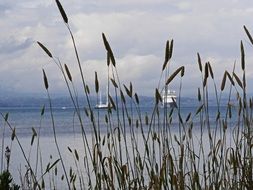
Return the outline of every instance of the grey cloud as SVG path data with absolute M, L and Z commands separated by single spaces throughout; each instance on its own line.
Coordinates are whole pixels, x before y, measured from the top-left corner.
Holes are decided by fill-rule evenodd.
M 7 10 L 8 10 L 12 7 L 10 5 L 6 4 L 0 4 L 0 16 L 4 16 Z
M 34 41 L 30 38 L 24 39 L 26 40 L 19 41 L 13 37 L 11 37 L 5 40 L 0 41 L 0 54 L 11 54 L 17 52 L 21 50 L 24 50 L 28 48 L 33 42 Z
M 116 12 L 121 13 L 135 10 L 138 11 L 147 11 L 151 13 L 157 13 L 155 12 L 166 13 L 174 13 L 181 10 L 181 7 L 178 7 L 174 0 L 173 1 L 159 0 L 154 1 L 152 0 L 138 0 L 140 1 L 133 0 L 135 1 L 129 0 L 125 1 L 117 0 L 99 1 L 101 0 L 88 1 L 78 0 L 74 3 L 70 1 L 63 1 L 65 0 L 61 1 L 61 2 L 67 13 L 71 14 L 76 13 L 89 13 L 87 14 L 99 12 L 100 13 L 109 13 Z

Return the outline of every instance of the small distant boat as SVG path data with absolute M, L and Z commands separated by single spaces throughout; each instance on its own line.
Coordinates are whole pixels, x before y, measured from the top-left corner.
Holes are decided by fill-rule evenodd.
M 106 101 L 107 102 L 103 103 L 102 99 L 101 90 L 100 92 L 99 103 L 95 105 L 95 109 L 108 109 L 110 106 L 109 99 L 108 95 L 109 97 L 109 65 L 107 68 L 107 74 L 108 72 L 107 76 L 107 80 L 106 93 Z
M 165 106 L 170 107 L 174 107 L 176 104 L 176 100 L 177 96 L 176 95 L 176 91 L 172 90 L 170 90 L 166 88 L 163 92 L 162 99 L 162 106 L 165 107 Z
M 107 103 L 103 103 L 101 93 L 100 91 L 100 97 L 99 102 L 96 106 L 95 104 L 95 109 L 105 109 L 109 108 L 108 96 L 107 95 L 106 102 Z

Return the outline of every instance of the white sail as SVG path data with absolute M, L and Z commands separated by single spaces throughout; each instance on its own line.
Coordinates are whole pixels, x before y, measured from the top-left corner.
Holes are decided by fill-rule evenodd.
M 103 104 L 101 92 L 100 90 L 99 104 L 98 104 L 94 107 L 97 109 L 104 109 L 109 108 L 109 96 L 108 98 L 109 94 L 109 77 L 108 75 L 106 90 L 106 102 L 104 103 Z M 108 71 L 109 73 L 109 68 Z
M 109 107 L 108 100 L 108 96 L 106 96 L 106 103 L 103 103 L 102 99 L 101 90 L 100 93 L 99 104 L 98 104 L 94 107 L 97 109 L 104 109 Z

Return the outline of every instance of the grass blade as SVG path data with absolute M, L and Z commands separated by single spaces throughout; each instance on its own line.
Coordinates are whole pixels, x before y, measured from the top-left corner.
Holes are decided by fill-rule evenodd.
M 241 50 L 241 65 L 243 72 L 245 69 L 245 55 L 243 43 L 241 40 L 241 46 L 240 44 Z
M 5 122 L 7 122 L 8 121 L 9 113 L 6 113 L 4 117 Z
M 223 79 L 221 85 L 221 91 L 223 91 L 225 87 L 226 79 L 227 75 L 227 71 L 225 71 L 223 77 Z
M 95 90 L 97 94 L 99 91 L 99 84 L 97 74 L 97 72 L 95 72 Z
M 118 86 L 116 82 L 113 78 L 110 78 L 110 79 L 112 83 L 115 88 L 118 88 Z
M 109 57 L 114 67 L 115 67 L 116 63 L 112 50 L 108 42 L 104 33 L 102 33 L 103 43 L 104 41 L 105 48 L 107 51 Z M 108 64 L 108 61 L 107 62 Z
M 52 165 L 48 165 L 48 166 L 45 173 L 50 171 L 60 160 L 61 159 L 57 159 Z
M 166 43 L 165 55 L 165 59 L 162 69 L 162 71 L 165 69 L 169 60 L 169 56 L 170 46 L 169 39 Z
M 199 69 L 202 73 L 202 67 L 201 58 L 199 53 L 197 53 L 198 61 Z
M 204 88 L 206 86 L 208 77 L 209 77 L 209 73 L 208 69 L 209 71 L 208 65 L 206 62 L 205 67 L 205 72 L 203 84 Z
M 198 88 L 198 101 L 201 101 L 201 95 L 200 88 Z
M 43 75 L 44 83 L 46 90 L 47 90 L 49 86 L 48 83 L 47 77 L 45 72 L 43 68 Z
M 253 45 L 253 39 L 251 35 L 245 25 L 243 26 L 246 33 L 252 45 Z
M 185 68 L 183 67 L 181 71 L 181 77 L 183 77 L 185 72 Z
M 227 72 L 227 75 L 232 85 L 234 86 L 235 84 L 230 74 Z
M 16 135 L 16 128 L 14 128 L 12 132 L 11 139 L 13 141 Z
M 70 81 L 72 82 L 72 77 L 67 65 L 65 64 L 64 63 L 65 70 Z
M 137 93 L 134 94 L 136 103 L 139 104 L 139 98 Z
M 52 58 L 52 54 L 51 53 L 43 44 L 38 41 L 37 40 L 38 45 L 42 48 L 49 57 Z
M 207 65 L 208 63 L 208 67 L 211 78 L 214 79 L 214 76 L 211 65 L 208 61 Z
M 45 112 L 45 106 L 44 104 L 41 110 L 41 114 L 39 115 L 43 116 Z
M 120 94 L 122 102 L 125 104 L 126 104 L 126 102 L 124 94 L 123 94 L 122 90 L 120 90 Z
M 243 86 L 241 81 L 238 76 L 234 73 L 233 74 L 233 75 L 235 78 L 239 86 L 243 89 Z
M 171 59 L 173 51 L 173 39 L 172 39 L 170 44 L 169 53 L 169 59 Z
M 65 23 L 68 23 L 68 19 L 66 14 L 60 2 L 58 1 L 60 0 L 56 0 L 56 3 L 59 10 Z
M 166 84 L 167 85 L 174 79 L 179 72 L 183 72 L 181 71 L 184 70 L 184 66 L 182 66 L 179 68 L 167 79 Z
M 156 99 L 156 104 L 159 104 L 159 102 L 162 102 L 162 98 L 157 88 L 156 89 L 155 95 Z
M 132 97 L 132 93 L 131 88 L 129 89 L 124 85 L 125 90 L 127 94 L 130 98 Z M 131 86 L 130 85 L 130 87 L 131 87 Z

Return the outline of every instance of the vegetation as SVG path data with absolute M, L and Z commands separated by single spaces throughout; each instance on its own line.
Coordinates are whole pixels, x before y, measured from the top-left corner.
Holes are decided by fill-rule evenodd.
M 161 69 L 160 81 L 154 92 L 154 107 L 151 116 L 141 112 L 139 96 L 134 90 L 132 83 L 129 85 L 121 84 L 120 78 L 118 74 L 116 61 L 111 47 L 105 35 L 101 34 L 107 55 L 107 66 L 110 73 L 108 80 L 112 86 L 108 94 L 110 106 L 107 110 L 104 121 L 100 121 L 100 110 L 94 110 L 90 102 L 90 89 L 85 79 L 75 40 L 70 27 L 68 18 L 60 2 L 56 0 L 57 5 L 71 38 L 84 93 L 87 105 L 84 109 L 79 104 L 79 98 L 76 92 L 74 79 L 68 66 L 64 64 L 57 58 L 40 41 L 38 44 L 57 66 L 64 80 L 75 111 L 75 116 L 79 122 L 81 130 L 83 153 L 72 147 L 65 147 L 73 157 L 74 165 L 68 166 L 65 161 L 59 146 L 55 129 L 54 114 L 50 94 L 50 83 L 43 68 L 43 79 L 48 98 L 53 130 L 53 136 L 59 158 L 51 163 L 39 174 L 38 167 L 41 162 L 39 131 L 33 130 L 31 145 L 37 140 L 36 149 L 36 163 L 33 167 L 23 149 L 15 130 L 8 121 L 8 115 L 1 114 L 6 124 L 13 132 L 12 139 L 17 141 L 25 159 L 29 172 L 27 176 L 29 183 L 21 183 L 23 188 L 28 187 L 32 189 L 44 189 L 47 185 L 44 177 L 48 175 L 51 180 L 58 177 L 57 167 L 62 168 L 62 173 L 59 177 L 64 183 L 67 189 L 198 189 L 252 189 L 253 185 L 252 118 L 253 105 L 252 98 L 247 97 L 246 69 L 244 47 L 241 41 L 241 73 L 235 73 L 235 64 L 231 71 L 225 71 L 220 89 L 215 80 L 215 75 L 209 62 L 203 63 L 198 52 L 197 60 L 202 86 L 197 89 L 198 108 L 186 116 L 182 116 L 180 102 L 182 82 L 185 72 L 183 65 L 169 75 L 169 67 L 173 52 L 173 40 L 167 41 L 165 51 L 165 59 Z M 173 109 L 166 107 L 160 108 L 162 97 L 161 92 L 165 87 L 173 82 L 177 77 L 180 81 L 178 101 Z M 216 116 L 214 124 L 210 118 L 209 91 L 211 85 L 215 86 Z M 229 89 L 228 99 L 225 116 L 221 113 L 220 102 L 225 88 Z M 3 172 L 1 176 L 1 184 L 9 185 L 12 181 L 9 172 Z M 97 73 L 95 73 L 94 89 L 98 98 L 100 89 Z M 177 133 L 171 130 L 174 119 L 178 119 Z M 85 124 L 88 120 L 93 131 L 88 135 Z M 248 29 L 244 26 L 246 34 L 253 46 L 253 40 Z M 102 123 L 106 125 L 106 133 L 101 132 Z M 230 103 L 235 94 L 237 102 Z M 45 107 L 42 107 L 41 116 L 43 118 Z M 116 123 L 112 118 L 116 116 Z M 52 189 L 57 187 L 51 185 Z M 198 131 L 198 135 L 193 134 Z M 90 135 L 92 140 L 88 140 Z
M 10 171 L 3 171 L 0 176 L 0 189 L 5 190 L 10 190 L 8 189 L 17 190 L 20 188 L 18 185 L 14 184 L 12 184 L 12 178 L 10 173 L 8 172 Z

